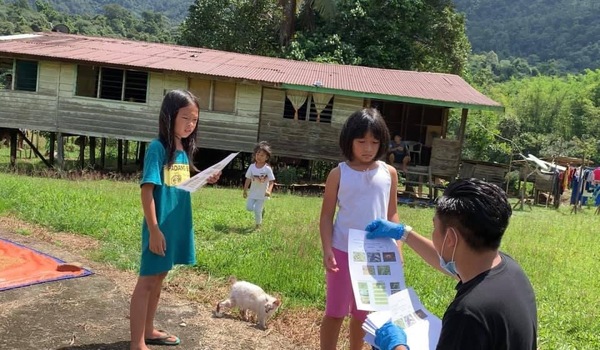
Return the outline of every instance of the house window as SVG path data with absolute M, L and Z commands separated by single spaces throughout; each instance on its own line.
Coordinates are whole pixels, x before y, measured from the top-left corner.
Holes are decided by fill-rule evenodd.
M 296 111 L 292 102 L 289 96 L 286 96 L 284 108 L 284 113 L 283 117 L 286 119 L 295 119 Z M 305 102 L 298 108 L 297 119 L 300 120 L 304 120 L 306 119 L 307 107 L 307 101 L 303 101 Z
M 118 100 L 122 99 L 124 71 L 120 69 L 108 68 L 102 68 L 101 74 L 100 87 L 100 98 L 105 99 Z
M 77 71 L 76 96 L 95 97 L 106 99 L 142 103 L 146 102 L 148 79 L 148 73 L 146 72 L 103 67 L 98 67 L 79 65 Z
M 78 65 L 77 70 L 76 92 L 76 96 L 97 97 L 98 80 L 100 68 L 95 66 Z
M 326 123 L 331 123 L 333 106 L 334 99 L 333 95 L 323 94 L 312 94 L 311 97 L 311 107 L 309 117 L 309 121 L 315 122 Z
M 333 106 L 334 100 L 334 96 L 330 94 L 323 94 L 317 93 L 313 94 L 303 93 L 299 91 L 288 91 L 286 95 L 283 118 L 287 119 L 304 120 L 312 122 L 331 123 Z
M 124 100 L 134 102 L 143 103 L 147 102 L 146 101 L 148 74 L 147 72 L 128 70 L 125 73 L 125 83 Z
M 212 110 L 216 111 L 233 113 L 235 110 L 235 100 L 236 84 L 227 82 L 214 81 L 213 88 L 214 88 L 213 95 L 213 103 Z
M 217 81 L 213 81 L 204 79 L 190 78 L 188 82 L 188 89 L 199 99 L 200 109 L 231 113 L 235 113 L 236 83 Z
M 14 89 L 24 91 L 31 91 L 35 92 L 37 89 L 37 80 L 38 62 L 36 61 L 16 60 L 15 69 L 15 76 Z
M 210 110 L 210 102 L 211 84 L 211 80 L 202 79 L 198 79 L 190 78 L 188 83 L 190 92 L 192 92 L 199 100 L 200 109 L 205 110 Z
M 13 77 L 13 59 L 9 58 L 4 58 L 0 57 L 0 89 L 12 89 Z

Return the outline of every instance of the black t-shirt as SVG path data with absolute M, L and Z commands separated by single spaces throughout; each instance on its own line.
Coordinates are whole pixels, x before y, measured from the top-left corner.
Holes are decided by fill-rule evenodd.
M 520 266 L 508 255 L 500 253 L 502 260 L 500 264 L 492 269 L 482 273 L 466 283 L 459 283 L 456 288 L 457 294 L 443 316 L 441 335 L 436 350 L 462 349 L 533 350 L 537 349 L 537 311 L 534 292 L 530 282 Z

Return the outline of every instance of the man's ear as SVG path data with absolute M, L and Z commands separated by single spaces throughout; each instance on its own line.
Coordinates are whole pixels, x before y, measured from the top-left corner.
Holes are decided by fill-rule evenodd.
M 458 231 L 453 227 L 448 227 L 446 230 L 446 245 L 454 247 L 457 244 L 459 235 Z

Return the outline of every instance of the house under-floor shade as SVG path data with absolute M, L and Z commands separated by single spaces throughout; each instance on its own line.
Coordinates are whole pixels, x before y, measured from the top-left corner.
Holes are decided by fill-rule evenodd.
M 250 152 L 257 141 L 268 140 L 280 156 L 319 160 L 341 160 L 338 142 L 340 127 L 351 113 L 365 106 L 376 106 L 383 114 L 392 134 L 400 134 L 404 140 L 421 144 L 425 150 L 420 163 L 427 164 L 434 147 L 444 148 L 449 108 L 461 109 L 463 118 L 457 147 L 461 148 L 468 109 L 503 110 L 502 106 L 479 92 L 457 75 L 384 69 L 288 60 L 191 47 L 49 32 L 0 37 L 0 128 L 16 128 L 126 140 L 148 141 L 157 136 L 159 108 L 165 92 L 175 88 L 189 89 L 201 99 L 198 146 L 210 149 Z

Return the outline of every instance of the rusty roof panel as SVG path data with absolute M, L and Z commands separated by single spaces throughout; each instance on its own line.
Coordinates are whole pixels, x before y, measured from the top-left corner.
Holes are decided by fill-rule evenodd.
M 467 105 L 477 108 L 477 106 L 501 109 L 501 105 L 479 92 L 457 75 L 437 73 L 418 72 L 289 60 L 167 44 L 141 42 L 119 39 L 74 35 L 59 33 L 37 33 L 33 35 L 20 35 L 0 37 L 0 53 L 41 58 L 48 57 L 61 60 L 123 66 L 138 69 L 152 69 L 166 71 L 174 71 L 270 83 L 282 86 L 289 85 L 312 88 L 318 80 L 324 89 L 331 89 L 338 93 L 349 92 L 404 97 L 418 100 L 433 101 Z

